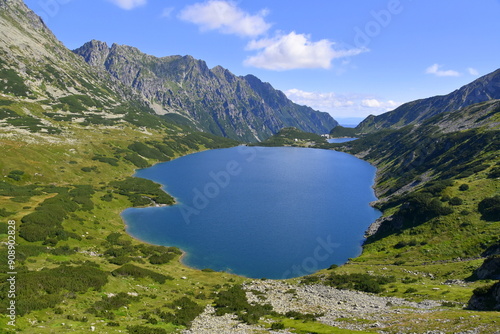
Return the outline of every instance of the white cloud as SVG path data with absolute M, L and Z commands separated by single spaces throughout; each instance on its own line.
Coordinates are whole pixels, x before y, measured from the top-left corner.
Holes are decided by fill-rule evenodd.
M 291 89 L 284 92 L 290 100 L 298 104 L 310 106 L 314 109 L 330 113 L 335 118 L 358 117 L 363 118 L 371 114 L 377 115 L 394 109 L 402 104 L 391 100 L 376 99 L 372 96 L 368 96 L 363 94 L 338 94 L 331 92 L 309 92 L 298 89 Z
M 255 37 L 263 34 L 272 26 L 263 19 L 268 12 L 264 10 L 255 15 L 251 15 L 237 7 L 235 3 L 231 1 L 215 0 L 211 0 L 203 3 L 198 3 L 185 7 L 179 15 L 180 19 L 193 23 L 199 26 L 202 31 L 211 30 L 217 30 L 226 34 L 235 34 L 241 36 Z
M 286 70 L 302 68 L 320 68 L 327 69 L 331 67 L 332 59 L 354 56 L 366 51 L 366 49 L 336 50 L 333 47 L 334 43 L 326 39 L 315 42 L 311 41 L 309 35 L 292 32 L 286 35 L 279 35 L 275 38 L 256 40 L 250 42 L 247 46 L 247 50 L 262 50 L 256 54 L 246 59 L 244 63 L 249 66 L 273 70 Z
M 478 70 L 477 70 L 474 68 L 468 68 L 468 70 L 469 74 L 474 76 L 478 76 L 479 74 Z
M 398 107 L 402 105 L 403 104 L 392 100 L 388 100 L 386 103 L 386 107 L 388 111 L 393 110 Z
M 130 10 L 136 7 L 138 7 L 146 4 L 147 2 L 147 0 L 107 0 L 115 4 L 121 8 L 126 10 Z
M 335 108 L 349 107 L 354 105 L 355 103 L 346 96 L 338 95 L 332 92 L 323 93 L 319 92 L 310 92 L 304 91 L 297 89 L 291 89 L 284 92 L 287 96 L 290 99 L 296 103 L 303 105 L 308 105 L 316 109 L 323 110 Z
M 439 77 L 456 77 L 462 75 L 458 72 L 453 70 L 441 70 L 441 68 L 442 66 L 438 64 L 434 64 L 426 69 L 426 73 L 435 75 Z
M 174 9 L 174 7 L 166 7 L 168 8 L 164 8 L 162 12 L 161 17 L 166 18 L 170 18 L 171 15 Z
M 376 108 L 381 107 L 381 102 L 375 99 L 365 99 L 361 101 L 361 104 L 366 107 L 372 108 Z
M 377 109 L 386 111 L 390 111 L 396 108 L 402 104 L 392 100 L 382 101 L 377 99 L 371 98 L 369 99 L 363 99 L 360 104 L 364 107 Z

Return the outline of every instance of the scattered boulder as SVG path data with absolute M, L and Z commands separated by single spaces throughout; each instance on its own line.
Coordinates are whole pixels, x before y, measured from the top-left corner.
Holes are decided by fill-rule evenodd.
M 500 311 L 500 281 L 490 286 L 486 286 L 475 289 L 473 295 L 469 301 L 468 308 L 473 310 L 488 311 Z
M 496 280 L 500 280 L 500 255 L 494 255 L 487 258 L 483 263 L 474 273 L 473 277 L 479 280 L 490 279 Z

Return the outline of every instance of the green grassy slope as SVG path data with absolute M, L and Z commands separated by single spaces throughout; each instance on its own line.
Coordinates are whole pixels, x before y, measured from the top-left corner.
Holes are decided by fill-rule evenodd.
M 15 222 L 16 240 L 14 269 L 16 273 L 16 299 L 9 298 L 8 267 L 8 247 L 4 244 L 0 245 L 1 266 L 0 303 L 3 309 L 0 324 L 1 329 L 33 333 L 67 333 L 69 329 L 87 333 L 92 323 L 103 332 L 113 333 L 126 330 L 127 326 L 144 325 L 149 320 L 143 314 L 159 309 L 171 315 L 176 311 L 164 305 L 186 296 L 197 305 L 203 306 L 209 302 L 210 293 L 226 282 L 242 280 L 223 273 L 204 272 L 183 267 L 179 262 L 180 250 L 146 245 L 127 236 L 120 212 L 128 207 L 172 203 L 172 199 L 155 184 L 146 180 L 129 178 L 135 169 L 201 150 L 233 146 L 238 142 L 205 134 L 190 132 L 182 128 L 158 121 L 154 127 L 145 128 L 141 123 L 150 116 L 146 113 L 137 115 L 138 126 L 125 122 L 115 125 L 73 123 L 64 119 L 56 120 L 43 112 L 46 105 L 17 98 L 4 96 L 0 100 L 3 121 L 0 130 L 1 157 L 0 162 L 0 237 L 3 242 L 8 240 L 8 222 Z M 8 326 L 7 304 L 15 299 L 17 310 L 16 327 Z M 165 322 L 155 316 L 160 321 L 155 327 L 170 330 L 185 326 L 187 322 Z M 35 125 L 9 122 L 24 117 L 36 120 Z M 193 314 L 185 317 L 189 320 L 201 310 L 192 307 Z
M 499 204 L 492 199 L 500 194 L 499 168 L 500 130 L 500 101 L 496 100 L 469 107 L 458 112 L 438 115 L 419 126 L 407 127 L 396 130 L 383 130 L 346 144 L 339 149 L 355 154 L 374 163 L 378 168 L 376 187 L 379 199 L 374 205 L 385 213 L 377 229 L 372 232 L 365 243 L 362 254 L 337 270 L 342 273 L 367 272 L 385 276 L 393 275 L 397 278 L 396 282 L 386 286 L 382 295 L 408 297 L 418 300 L 425 298 L 453 301 L 461 305 L 467 303 L 475 288 L 493 283 L 491 279 L 477 280 L 473 274 L 483 263 L 487 256 L 494 256 L 500 242 L 500 223 Z M 449 280 L 464 280 L 468 281 L 442 285 Z M 487 202 L 495 202 L 486 208 Z
M 287 127 L 289 128 L 284 128 L 274 135 L 268 139 L 257 144 L 259 146 L 287 146 L 308 147 L 326 143 L 326 139 L 319 135 L 312 133 L 305 132 L 293 127 Z

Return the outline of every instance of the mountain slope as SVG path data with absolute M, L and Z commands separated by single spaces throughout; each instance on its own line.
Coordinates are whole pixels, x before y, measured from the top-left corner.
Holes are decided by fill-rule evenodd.
M 407 249 L 398 256 L 409 262 L 447 260 L 459 257 L 465 258 L 469 257 L 480 258 L 487 249 L 498 243 L 499 228 L 497 216 L 494 220 L 496 224 L 486 222 L 480 205 L 482 201 L 500 194 L 500 182 L 498 178 L 500 159 L 500 99 L 471 105 L 453 112 L 441 113 L 422 122 L 397 129 L 386 129 L 368 134 L 362 138 L 344 145 L 341 149 L 372 162 L 378 167 L 376 188 L 379 199 L 375 205 L 384 212 L 384 217 L 370 228 L 367 250 L 371 251 L 384 245 L 422 235 L 412 239 L 428 239 L 421 246 L 414 244 L 412 249 Z
M 204 61 L 194 59 L 190 56 L 172 56 L 159 58 L 145 54 L 132 47 L 114 44 L 110 47 L 104 42 L 92 41 L 73 51 L 95 67 L 106 71 L 125 85 L 132 87 L 145 97 L 158 114 L 179 114 L 189 119 L 198 129 L 239 140 L 255 141 L 269 137 L 284 127 L 294 126 L 305 131 L 316 133 L 327 133 L 338 124 L 326 113 L 322 113 L 305 106 L 300 106 L 290 101 L 283 93 L 272 88 L 270 84 L 264 83 L 254 76 L 237 77 L 226 69 L 218 66 L 210 70 Z
M 126 123 L 138 125 L 146 125 L 162 126 L 168 123 L 156 116 L 141 96 L 106 73 L 98 71 L 68 49 L 56 38 L 39 17 L 35 14 L 20 0 L 0 0 L 0 76 L 0 92 L 5 97 L 20 98 L 38 104 L 37 113 L 20 108 L 17 112 L 0 113 L 0 126 L 7 127 L 13 134 L 17 133 L 21 135 L 27 129 L 40 134 L 53 132 L 55 127 L 64 132 L 64 126 L 60 123 L 85 126 L 93 124 L 111 126 Z
M 391 111 L 378 116 L 370 116 L 357 126 L 356 130 L 360 133 L 367 133 L 386 128 L 396 128 L 411 124 L 417 124 L 440 113 L 458 110 L 473 104 L 483 102 L 494 99 L 500 99 L 500 69 L 474 81 L 447 95 L 428 98 L 410 102 L 403 105 Z
M 13 81 L 12 83 L 4 82 L 2 92 L 23 96 L 30 96 L 32 100 L 43 97 L 53 99 L 72 94 L 89 94 L 90 85 L 96 85 L 95 93 L 90 95 L 99 99 L 99 93 L 106 93 L 110 98 L 117 97 L 106 86 L 109 82 L 105 84 L 97 78 L 96 72 L 68 50 L 64 45 L 60 43 L 39 17 L 26 7 L 21 0 L 0 0 L 0 42 L 1 68 L 5 77 L 4 81 Z M 20 90 L 8 90 L 15 85 L 16 79 L 20 79 L 26 87 L 24 91 Z
M 499 283 L 492 285 L 492 280 L 498 279 L 497 270 L 500 245 L 500 100 L 492 99 L 456 110 L 441 113 L 423 120 L 401 127 L 385 128 L 362 135 L 360 139 L 344 144 L 330 144 L 331 148 L 347 152 L 369 161 L 377 167 L 376 188 L 378 200 L 372 204 L 383 212 L 383 216 L 371 225 L 367 231 L 362 254 L 337 270 L 342 275 L 368 272 L 373 276 L 395 275 L 398 282 L 385 291 L 384 295 L 389 296 L 424 298 L 432 295 L 436 298 L 448 298 L 454 302 L 442 304 L 462 307 L 465 303 L 469 309 L 500 310 Z M 319 272 L 313 279 L 327 283 L 332 279 L 328 272 Z M 487 91 L 489 97 L 499 92 Z
M 500 149 L 499 137 L 500 129 L 500 100 L 492 100 L 486 102 L 475 104 L 454 112 L 442 113 L 428 119 L 420 124 L 410 125 L 397 129 L 386 129 L 372 133 L 347 145 L 350 152 L 377 163 L 379 168 L 378 177 L 378 195 L 386 196 L 398 192 L 402 189 L 408 190 L 407 186 L 412 184 L 413 186 L 422 185 L 433 178 L 447 179 L 452 178 L 460 178 L 462 172 L 474 167 L 478 160 L 484 160 L 482 156 L 487 155 L 489 159 L 496 159 L 496 154 Z

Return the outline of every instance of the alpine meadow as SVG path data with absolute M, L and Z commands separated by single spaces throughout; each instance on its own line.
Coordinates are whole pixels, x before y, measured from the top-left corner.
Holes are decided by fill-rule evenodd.
M 361 97 L 365 106 L 376 106 L 380 113 L 366 117 L 355 127 L 343 126 L 332 113 L 307 103 L 316 95 L 303 93 L 300 101 L 253 74 L 242 75 L 188 55 L 152 56 L 136 47 L 92 39 L 71 51 L 43 22 L 51 15 L 41 18 L 21 0 L 0 0 L 0 332 L 37 334 L 70 333 L 191 334 L 242 333 L 450 333 L 485 334 L 500 333 L 500 69 L 475 78 L 451 92 L 405 103 L 381 102 L 370 96 Z M 213 209 L 230 183 L 253 166 L 247 162 L 267 163 L 280 148 L 292 155 L 282 170 L 290 171 L 295 160 L 305 156 L 296 166 L 328 167 L 314 165 L 316 154 L 293 155 L 296 151 L 334 153 L 377 168 L 373 186 L 366 191 L 377 196 L 364 210 L 380 218 L 363 225 L 364 236 L 349 238 L 358 254 L 342 262 L 316 266 L 342 246 L 343 240 L 331 239 L 311 216 L 328 204 L 303 198 L 311 185 L 307 175 L 318 170 L 302 168 L 285 181 L 287 192 L 268 198 L 265 193 L 221 204 L 223 217 L 229 216 L 227 236 L 237 224 L 250 224 L 233 202 L 257 210 L 260 196 L 274 214 L 265 224 L 279 226 L 277 233 L 283 238 L 291 234 L 289 221 L 300 220 L 312 240 L 293 269 L 281 278 L 251 278 L 218 268 L 195 268 L 189 265 L 190 248 L 144 241 L 127 230 L 127 208 L 135 211 L 134 230 L 141 230 L 141 210 L 160 210 L 188 204 L 194 208 L 181 224 L 195 228 L 194 219 Z M 205 37 L 215 30 L 248 43 L 245 49 L 258 52 L 244 61 L 259 73 L 272 67 L 284 80 L 292 80 L 285 70 L 301 71 L 304 78 L 336 69 L 311 62 L 306 47 L 315 47 L 314 59 L 330 54 L 329 62 L 341 57 L 353 72 L 355 58 L 384 43 L 382 29 L 406 17 L 403 8 L 409 1 L 389 1 L 390 22 L 379 25 L 380 34 L 357 28 L 371 38 L 368 43 L 333 52 L 329 40 L 304 41 L 300 54 L 308 59 L 295 63 L 273 52 L 292 52 L 288 42 L 308 36 L 282 31 L 271 37 L 267 10 L 252 16 L 241 11 L 239 2 L 212 0 L 190 5 L 174 17 L 172 8 L 161 13 L 165 20 L 182 21 L 186 30 L 194 22 Z M 187 193 L 204 197 L 204 205 L 178 197 L 169 185 L 133 175 L 153 167 L 210 152 L 241 152 L 206 171 L 208 181 L 187 188 Z M 225 14 L 223 24 L 214 28 L 202 21 L 210 17 L 192 13 L 217 7 Z M 265 258 L 298 252 L 305 247 L 299 240 L 264 254 Z M 147 1 L 102 1 L 127 13 L 146 5 Z M 428 67 L 426 76 L 466 78 L 465 72 L 446 72 L 440 66 Z M 252 241 L 253 233 L 240 234 L 248 254 L 258 253 L 251 245 L 266 248 L 266 242 Z M 356 105 L 356 96 L 345 102 L 336 94 L 338 110 Z M 274 211 L 280 202 L 295 213 L 285 217 Z M 183 164 L 179 181 L 197 178 Z M 260 33 L 252 35 L 244 28 L 252 24 L 262 28 Z M 199 255 L 219 259 L 209 246 Z M 324 174 L 317 174 L 318 184 L 329 185 Z M 328 138 L 357 138 L 330 144 Z M 160 231 L 143 233 L 158 238 Z M 284 177 L 281 169 L 271 176 Z M 252 179 L 253 185 L 260 186 L 260 179 Z

